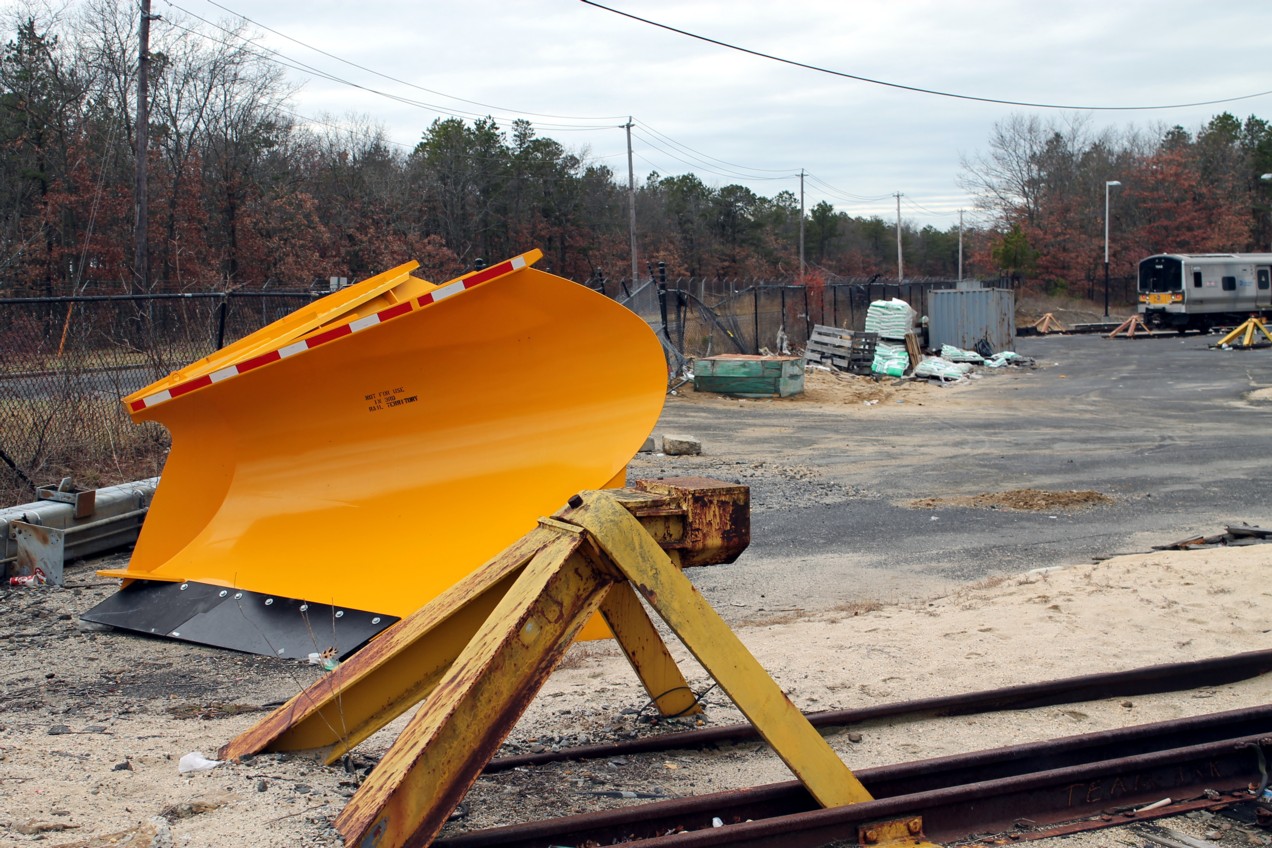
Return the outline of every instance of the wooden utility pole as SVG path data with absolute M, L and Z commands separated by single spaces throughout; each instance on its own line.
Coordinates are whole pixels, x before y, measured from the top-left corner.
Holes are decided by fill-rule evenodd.
M 903 282 L 903 262 L 900 200 L 903 194 L 898 191 L 895 195 L 896 199 L 896 232 L 897 254 L 897 264 L 898 268 L 897 277 L 898 283 Z
M 800 177 L 800 207 L 799 240 L 800 279 L 802 284 L 805 278 L 805 188 L 804 182 L 805 171 L 801 168 Z
M 135 164 L 135 214 L 133 292 L 149 291 L 148 256 L 148 197 L 147 174 L 148 128 L 148 76 L 150 60 L 149 47 L 149 35 L 151 16 L 151 0 L 141 0 L 141 7 L 139 27 L 139 50 L 136 127 Z
M 638 269 L 637 262 L 636 215 L 636 197 L 634 177 L 633 155 L 631 139 L 631 131 L 633 123 L 630 115 L 629 120 L 625 127 L 627 135 L 627 148 L 629 171 L 629 225 L 631 269 L 631 289 L 636 290 Z

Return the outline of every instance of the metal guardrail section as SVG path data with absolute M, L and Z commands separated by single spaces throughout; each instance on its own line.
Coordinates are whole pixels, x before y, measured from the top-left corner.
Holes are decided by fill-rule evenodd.
M 86 499 L 82 497 L 75 500 L 43 500 L 0 509 L 0 576 L 6 578 L 31 576 L 38 567 L 50 583 L 61 585 L 64 562 L 132 545 L 136 540 L 159 478 L 142 480 L 96 490 L 90 512 L 81 507 Z

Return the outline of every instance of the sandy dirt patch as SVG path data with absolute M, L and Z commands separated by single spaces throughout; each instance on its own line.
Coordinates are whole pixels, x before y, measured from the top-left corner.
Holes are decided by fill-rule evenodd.
M 1022 511 L 1072 511 L 1110 504 L 1114 502 L 1109 496 L 1093 491 L 1047 491 L 1035 489 L 1017 489 L 1008 491 L 961 496 L 927 497 L 908 501 L 904 505 L 913 509 L 932 509 L 946 507 L 964 507 L 976 509 L 1002 509 Z
M 682 404 L 727 407 L 757 403 L 787 405 L 803 407 L 885 406 L 901 404 L 920 406 L 936 402 L 945 403 L 979 379 L 995 379 L 1008 374 L 1025 370 L 1018 366 L 998 370 L 980 369 L 963 383 L 945 383 L 922 379 L 860 376 L 813 366 L 806 369 L 803 393 L 784 398 L 742 398 L 696 390 L 691 382 L 680 387 L 667 400 L 668 404 Z
M 0 658 L 0 782 L 9 791 L 0 819 L 0 840 L 8 844 L 174 846 L 336 846 L 341 842 L 329 823 L 393 739 L 394 727 L 370 739 L 347 763 L 329 768 L 298 757 L 269 754 L 188 776 L 178 773 L 178 760 L 190 750 L 209 753 L 321 673 L 316 668 L 128 635 L 79 629 L 73 616 L 113 588 L 78 569 L 65 590 L 7 589 L 0 592 L 0 619 L 7 650 Z M 940 597 L 900 604 L 855 604 L 813 615 L 789 608 L 739 630 L 742 639 L 803 710 L 840 709 L 1268 648 L 1272 590 L 1266 578 L 1272 546 L 1256 546 L 1136 555 L 983 583 Z M 610 796 L 622 792 L 671 797 L 790 779 L 788 771 L 764 746 L 752 743 L 709 752 L 673 752 L 615 762 L 565 763 L 480 778 L 449 832 L 631 803 Z M 860 768 L 1266 703 L 1272 695 L 1272 679 L 1259 679 L 1194 691 L 959 718 L 862 726 L 830 737 L 850 767 Z M 543 750 L 740 721 L 739 713 L 677 643 L 674 651 L 707 709 L 703 717 L 655 721 L 645 695 L 612 643 L 576 645 L 508 739 L 504 753 Z

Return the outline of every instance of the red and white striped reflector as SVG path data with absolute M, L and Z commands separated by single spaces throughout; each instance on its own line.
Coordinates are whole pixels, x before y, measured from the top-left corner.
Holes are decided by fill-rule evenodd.
M 527 266 L 527 259 L 522 255 L 441 286 L 417 298 L 414 304 L 409 301 L 332 328 L 307 338 L 207 374 L 192 378 L 167 389 L 130 402 L 129 410 L 137 412 L 208 386 L 239 375 L 410 313 L 417 307 L 422 308 L 485 283 L 510 274 Z

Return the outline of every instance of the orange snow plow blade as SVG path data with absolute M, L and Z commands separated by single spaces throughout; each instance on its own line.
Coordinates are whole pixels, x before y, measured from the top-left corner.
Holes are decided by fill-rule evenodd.
M 542 255 L 535 251 L 439 286 L 410 275 L 414 262 L 337 292 L 124 399 L 134 420 L 162 422 L 172 434 L 172 449 L 133 556 L 125 570 L 100 572 L 126 581 L 120 591 L 81 617 L 112 626 L 276 656 L 347 655 L 392 622 L 420 607 L 505 548 L 580 490 L 623 484 L 626 464 L 655 426 L 664 398 L 666 372 L 660 344 L 646 322 L 624 307 L 582 286 L 528 267 Z

